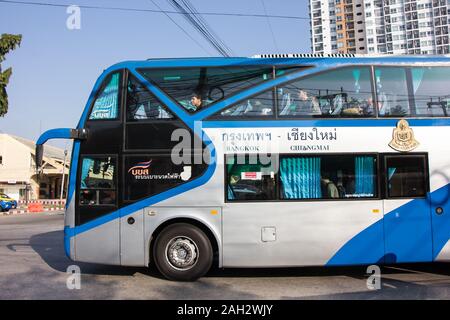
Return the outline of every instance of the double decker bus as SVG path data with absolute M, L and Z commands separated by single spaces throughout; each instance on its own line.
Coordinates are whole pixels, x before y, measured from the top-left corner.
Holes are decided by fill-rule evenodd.
M 450 145 L 446 142 L 450 135 L 450 58 L 443 56 L 368 56 L 340 55 L 336 56 L 291 54 L 287 55 L 264 55 L 247 58 L 211 58 L 155 59 L 119 63 L 105 70 L 96 82 L 76 128 L 53 129 L 46 132 L 37 140 L 36 161 L 40 166 L 43 146 L 48 139 L 74 139 L 65 214 L 64 243 L 66 254 L 74 261 L 129 266 L 156 266 L 165 277 L 174 280 L 193 280 L 202 276 L 214 265 L 220 268 L 359 265 L 444 261 L 450 260 Z

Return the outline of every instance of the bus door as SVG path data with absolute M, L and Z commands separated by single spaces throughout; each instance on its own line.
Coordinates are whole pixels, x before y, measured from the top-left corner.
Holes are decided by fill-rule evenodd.
M 384 177 L 384 228 L 385 250 L 385 263 L 418 262 L 432 261 L 431 207 L 429 197 L 428 159 L 426 154 L 384 154 L 382 158 Z

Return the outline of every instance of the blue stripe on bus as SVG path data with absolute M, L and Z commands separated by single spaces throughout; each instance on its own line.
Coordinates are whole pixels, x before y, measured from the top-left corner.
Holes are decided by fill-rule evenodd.
M 342 246 L 327 263 L 328 266 L 337 265 L 366 264 L 408 262 L 417 262 L 434 261 L 450 238 L 450 183 L 427 195 L 427 199 L 415 199 L 384 215 L 384 217 L 359 233 Z M 437 206 L 442 207 L 445 212 L 438 216 L 434 211 Z
M 110 213 L 86 223 L 66 230 L 68 238 L 87 231 L 114 220 L 131 214 L 137 211 L 180 194 L 193 189 L 206 183 L 212 176 L 216 167 L 216 152 L 208 137 L 204 134 L 202 138 L 205 143 L 210 153 L 211 164 L 208 166 L 206 171 L 199 177 L 191 181 L 156 195 L 137 202 Z

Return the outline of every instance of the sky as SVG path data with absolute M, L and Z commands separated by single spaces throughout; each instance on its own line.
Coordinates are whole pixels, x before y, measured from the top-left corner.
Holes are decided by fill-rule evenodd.
M 120 61 L 167 57 L 205 57 L 219 55 L 179 14 L 170 16 L 199 42 L 200 46 L 179 29 L 168 17 L 161 13 L 88 9 L 81 9 L 81 25 L 79 30 L 69 30 L 65 24 L 69 16 L 65 7 L 36 6 L 0 3 L 0 33 L 23 34 L 21 47 L 10 53 L 2 64 L 2 69 L 13 67 L 13 74 L 7 89 L 9 97 L 9 110 L 5 117 L 0 118 L 0 132 L 13 134 L 36 141 L 40 134 L 48 129 L 64 127 L 74 128 L 77 124 L 93 86 L 103 70 Z M 210 27 L 237 56 L 248 56 L 264 53 L 310 53 L 310 33 L 308 20 L 270 18 L 274 39 L 267 18 L 218 16 L 203 16 Z M 308 0 L 190 0 L 198 12 L 207 12 L 264 14 L 264 4 L 268 14 L 308 17 Z M 89 1 L 73 0 L 27 0 L 33 2 L 149 9 L 158 9 L 150 0 L 93 0 Z M 173 10 L 167 0 L 154 0 L 162 9 Z M 66 141 L 49 142 L 61 148 L 68 146 Z

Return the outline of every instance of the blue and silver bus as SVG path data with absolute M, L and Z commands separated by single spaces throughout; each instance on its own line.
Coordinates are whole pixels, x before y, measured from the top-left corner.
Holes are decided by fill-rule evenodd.
M 74 139 L 65 216 L 64 239 L 66 254 L 74 261 L 127 266 L 155 266 L 166 277 L 173 280 L 194 280 L 204 275 L 213 265 L 220 268 L 360 265 L 444 261 L 450 261 L 450 144 L 450 58 L 443 56 L 335 56 L 290 54 L 232 58 L 153 59 L 118 63 L 104 71 L 95 84 L 76 129 L 54 129 L 46 132 L 37 140 L 36 161 L 40 166 L 43 144 L 51 138 Z

